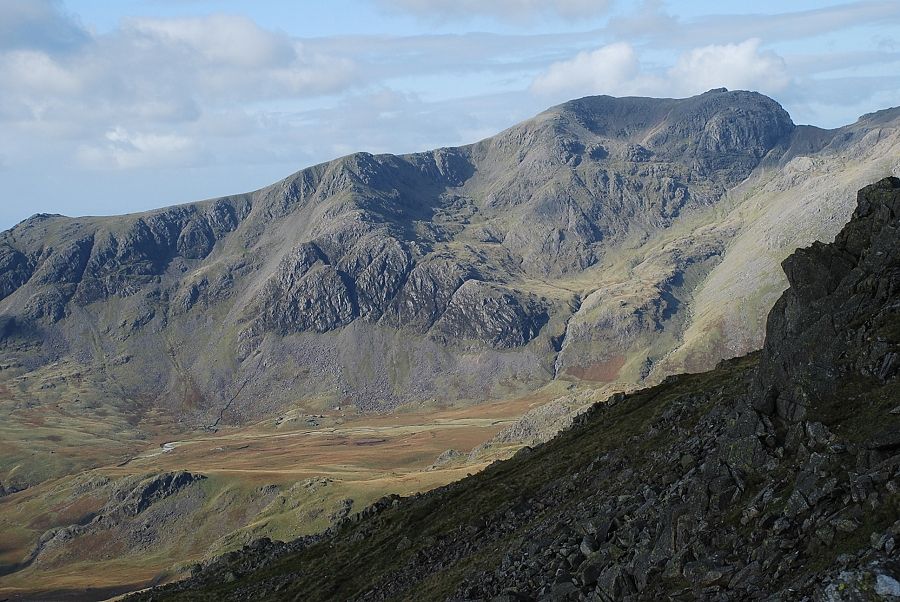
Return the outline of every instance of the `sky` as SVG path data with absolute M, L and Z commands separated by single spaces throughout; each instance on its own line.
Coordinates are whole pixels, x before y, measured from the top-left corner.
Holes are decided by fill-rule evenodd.
M 718 87 L 757 90 L 778 100 L 797 122 L 831 128 L 851 123 L 864 113 L 900 105 L 900 2 L 896 0 L 849 2 L 762 0 L 746 3 L 714 1 L 532 0 L 222 0 L 0 0 L 0 230 L 40 212 L 74 215 L 119 214 L 258 189 L 307 166 L 357 151 L 402 153 L 475 142 L 568 99 L 595 94 L 684 97 Z

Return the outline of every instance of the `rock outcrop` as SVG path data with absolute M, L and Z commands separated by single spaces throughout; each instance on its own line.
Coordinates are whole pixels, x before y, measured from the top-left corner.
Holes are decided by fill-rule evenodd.
M 831 245 L 817 243 L 790 256 L 783 264 L 791 287 L 775 305 L 769 317 L 768 331 L 783 335 L 767 337 L 762 357 L 759 380 L 761 409 L 789 420 L 804 420 L 808 414 L 821 416 L 855 411 L 840 398 L 852 393 L 861 381 L 887 382 L 900 372 L 900 350 L 896 330 L 900 317 L 900 178 L 888 178 L 859 191 L 857 208 L 850 223 Z
M 16 570 L 32 565 L 59 563 L 61 559 L 72 560 L 73 550 L 77 551 L 83 545 L 102 547 L 96 543 L 90 545 L 82 542 L 100 542 L 115 549 L 126 548 L 132 551 L 146 549 L 165 541 L 172 535 L 165 529 L 199 505 L 203 495 L 194 485 L 207 478 L 203 475 L 181 471 L 147 476 L 143 478 L 125 478 L 122 482 L 112 483 L 107 479 L 90 485 L 101 490 L 109 489 L 109 499 L 98 511 L 85 514 L 78 523 L 48 530 L 40 538 L 29 556 L 16 566 Z M 100 553 L 99 549 L 81 550 L 84 557 Z

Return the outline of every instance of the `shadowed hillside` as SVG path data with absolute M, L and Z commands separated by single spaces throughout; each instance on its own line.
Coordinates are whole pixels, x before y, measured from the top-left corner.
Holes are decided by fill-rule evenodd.
M 783 265 L 791 285 L 769 315 L 765 349 L 700 374 L 672 377 L 657 386 L 597 404 L 552 441 L 495 464 L 476 475 L 424 495 L 382 500 L 323 534 L 284 544 L 263 540 L 200 568 L 185 582 L 129 598 L 133 600 L 402 600 L 506 600 L 811 599 L 844 600 L 892 599 L 900 590 L 900 567 L 894 555 L 900 523 L 900 180 L 890 177 L 860 191 L 854 216 L 832 244 L 817 243 L 790 256 Z

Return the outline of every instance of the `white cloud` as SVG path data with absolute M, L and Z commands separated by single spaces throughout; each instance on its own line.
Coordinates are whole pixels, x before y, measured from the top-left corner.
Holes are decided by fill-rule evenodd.
M 82 80 L 52 57 L 44 52 L 29 50 L 16 50 L 0 55 L 0 77 L 11 92 L 26 92 L 44 95 L 62 94 L 66 95 L 78 93 L 82 90 Z
M 610 0 L 377 0 L 381 5 L 390 10 L 410 13 L 423 18 L 452 19 L 467 20 L 476 16 L 486 16 L 503 20 L 518 21 L 530 21 L 542 16 L 555 16 L 570 20 L 593 17 L 604 14 L 610 6 Z
M 592 51 L 580 52 L 572 59 L 555 63 L 534 79 L 531 87 L 534 92 L 541 94 L 573 93 L 580 95 L 597 93 L 620 94 L 636 86 L 640 75 L 640 67 L 637 55 L 631 45 L 620 41 Z
M 188 144 L 197 130 L 207 127 L 216 114 L 234 114 L 236 106 L 289 101 L 345 92 L 359 82 L 358 66 L 349 58 L 320 52 L 282 33 L 266 30 L 244 17 L 220 15 L 172 19 L 129 19 L 111 33 L 89 36 L 72 23 L 65 27 L 66 17 L 53 2 L 35 2 L 34 6 L 15 2 L 0 7 L 0 16 L 14 17 L 22 30 L 10 30 L 8 23 L 0 27 L 0 81 L 4 82 L 0 103 L 0 133 L 30 142 L 21 146 L 41 152 L 32 141 L 42 141 L 56 152 L 65 140 L 80 166 L 129 169 L 209 156 L 200 146 L 216 144 L 209 139 Z M 34 31 L 82 31 L 81 43 L 66 49 L 23 45 L 16 40 L 35 38 Z
M 732 89 L 748 89 L 774 93 L 785 89 L 792 81 L 784 60 L 772 51 L 761 50 L 759 39 L 751 39 L 737 44 L 710 45 L 692 49 L 680 55 L 672 66 L 664 70 L 650 71 L 644 69 L 634 48 L 629 44 L 622 42 L 611 44 L 589 52 L 581 52 L 571 59 L 554 63 L 534 78 L 530 88 L 536 94 L 564 98 L 594 94 L 627 95 L 689 96 L 722 86 Z
M 160 83 L 168 89 L 185 89 L 195 97 L 214 102 L 236 100 L 260 100 L 299 96 L 313 96 L 341 91 L 355 83 L 356 66 L 351 59 L 315 52 L 284 34 L 265 30 L 247 18 L 227 15 L 212 15 L 204 17 L 169 19 L 130 19 L 116 36 L 99 44 L 104 57 L 119 51 L 124 55 L 121 60 L 144 67 L 134 74 L 158 87 Z M 121 72 L 126 71 L 123 64 L 113 64 Z
M 227 15 L 212 15 L 201 18 L 161 19 L 131 19 L 126 26 L 126 35 L 133 35 L 137 40 L 172 50 L 183 50 L 185 54 L 209 65 L 239 66 L 247 68 L 289 64 L 296 58 L 291 41 L 287 36 L 263 30 L 247 17 Z
M 759 90 L 771 93 L 783 90 L 787 87 L 791 80 L 784 60 L 772 51 L 760 51 L 760 39 L 750 39 L 738 44 L 710 45 L 693 49 L 682 55 L 668 73 L 669 81 L 687 94 L 702 92 L 711 88 L 722 86 L 729 88 Z
M 145 167 L 176 166 L 189 166 L 197 160 L 199 151 L 195 141 L 187 137 L 173 133 L 130 132 L 120 127 L 106 132 L 104 144 L 83 145 L 78 148 L 77 159 L 83 166 L 94 169 L 131 169 Z

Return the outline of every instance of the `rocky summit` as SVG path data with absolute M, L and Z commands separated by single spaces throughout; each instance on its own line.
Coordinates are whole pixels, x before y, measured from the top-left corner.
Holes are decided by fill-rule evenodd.
M 899 112 L 890 110 L 865 116 L 856 123 L 833 131 L 796 125 L 775 101 L 756 93 L 719 89 L 687 99 L 589 97 L 562 104 L 495 136 L 472 145 L 401 156 L 358 153 L 303 170 L 263 190 L 133 215 L 101 218 L 37 215 L 0 235 L 0 354 L 17 378 L 49 368 L 80 375 L 77 412 L 101 406 L 132 424 L 158 413 L 193 427 L 248 423 L 303 397 L 366 411 L 387 411 L 404 404 L 474 402 L 534 389 L 554 379 L 617 384 L 621 388 L 658 382 L 671 373 L 711 368 L 719 359 L 741 355 L 761 345 L 764 316 L 785 285 L 777 266 L 795 247 L 832 238 L 851 213 L 848 192 L 898 169 Z M 46 390 L 28 390 L 30 400 L 46 403 Z
M 900 594 L 900 374 L 900 180 L 890 177 L 859 191 L 856 212 L 832 244 L 817 243 L 792 255 L 783 263 L 790 285 L 769 314 L 763 351 L 721 363 L 711 372 L 671 377 L 656 386 L 594 405 L 557 437 L 461 481 L 419 496 L 386 498 L 343 520 L 322 534 L 286 543 L 263 540 L 196 568 L 186 581 L 133 596 L 130 600 L 489 600 L 500 602 L 535 600 L 896 600 Z

